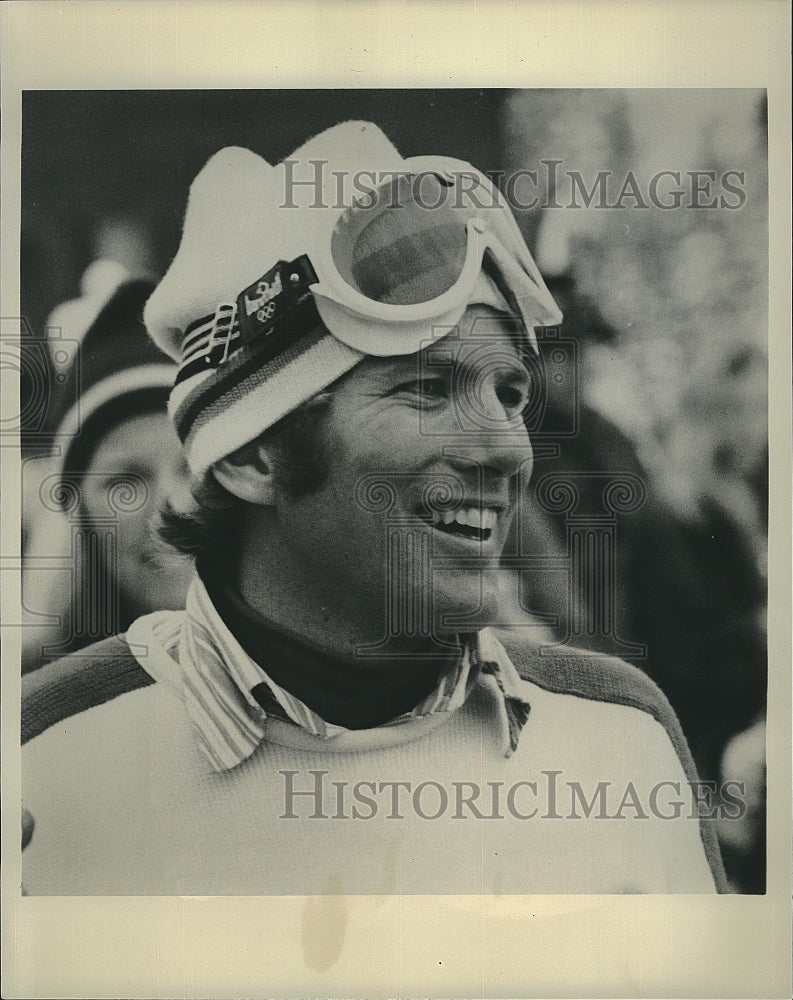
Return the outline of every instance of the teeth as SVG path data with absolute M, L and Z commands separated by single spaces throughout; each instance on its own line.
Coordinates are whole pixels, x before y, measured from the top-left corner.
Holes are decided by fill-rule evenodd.
M 495 530 L 499 513 L 493 508 L 464 507 L 454 511 L 434 512 L 433 517 L 434 523 L 441 523 L 448 525 L 455 522 L 463 526 L 467 526 L 483 530 Z

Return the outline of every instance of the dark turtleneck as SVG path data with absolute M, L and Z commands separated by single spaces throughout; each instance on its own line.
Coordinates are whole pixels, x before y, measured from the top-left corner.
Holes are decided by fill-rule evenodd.
M 436 687 L 440 675 L 451 667 L 461 654 L 461 646 L 441 647 L 431 643 L 414 659 L 361 658 L 339 656 L 304 638 L 294 631 L 271 621 L 247 604 L 234 586 L 225 580 L 216 562 L 205 559 L 199 563 L 199 572 L 215 607 L 225 623 L 247 654 L 264 670 L 274 683 L 288 691 L 329 723 L 352 729 L 370 728 L 383 724 L 416 707 Z M 266 683 L 254 689 L 253 694 L 268 712 L 277 708 Z

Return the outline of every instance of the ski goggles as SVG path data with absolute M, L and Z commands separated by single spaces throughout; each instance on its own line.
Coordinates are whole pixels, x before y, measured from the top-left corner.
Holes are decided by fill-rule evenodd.
M 338 340 L 366 354 L 385 355 L 413 353 L 432 336 L 431 326 L 455 325 L 472 299 L 481 273 L 486 274 L 531 335 L 534 327 L 560 324 L 562 317 L 543 280 L 508 206 L 490 179 L 466 162 L 447 157 L 425 156 L 405 160 L 402 171 L 365 192 L 339 213 L 303 210 L 294 221 L 301 228 L 306 255 L 278 281 L 268 274 L 248 289 L 247 309 L 264 307 L 265 322 L 274 316 L 278 307 L 265 308 L 284 287 L 297 298 L 305 286 L 310 287 L 321 319 Z
M 486 176 L 464 161 L 436 155 L 410 158 L 386 182 L 361 192 L 347 207 L 333 211 L 304 209 L 294 214 L 291 245 L 305 247 L 305 253 L 291 261 L 280 261 L 240 294 L 235 305 L 219 306 L 217 314 L 192 324 L 185 333 L 180 381 L 206 362 L 220 364 L 247 343 L 255 353 L 274 357 L 288 349 L 300 332 L 316 330 L 319 319 L 335 338 L 363 355 L 390 356 L 415 353 L 430 342 L 447 335 L 460 320 L 468 304 L 481 303 L 508 310 L 510 315 L 521 321 L 531 346 L 537 351 L 534 327 L 557 326 L 563 318 L 548 290 L 502 195 Z

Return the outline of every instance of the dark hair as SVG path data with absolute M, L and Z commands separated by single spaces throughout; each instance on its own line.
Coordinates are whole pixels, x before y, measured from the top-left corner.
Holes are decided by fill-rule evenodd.
M 289 496 L 296 498 L 307 495 L 321 487 L 328 475 L 323 437 L 324 420 L 332 393 L 329 389 L 314 396 L 251 441 L 237 449 L 228 456 L 234 463 L 243 464 L 254 461 L 259 446 L 266 445 L 270 451 L 280 485 Z M 191 484 L 194 506 L 188 511 L 176 510 L 167 499 L 160 508 L 157 527 L 158 536 L 167 546 L 179 552 L 196 558 L 209 553 L 220 544 L 225 548 L 234 544 L 240 511 L 247 503 L 232 494 L 219 483 L 210 471 L 201 481 Z

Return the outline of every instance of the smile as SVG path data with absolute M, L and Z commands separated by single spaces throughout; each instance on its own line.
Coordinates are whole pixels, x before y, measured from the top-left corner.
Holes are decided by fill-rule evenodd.
M 482 508 L 470 506 L 465 506 L 453 511 L 433 511 L 427 514 L 421 514 L 423 520 L 432 525 L 435 529 L 444 533 L 484 542 L 489 540 L 498 523 L 499 511 L 493 508 Z

